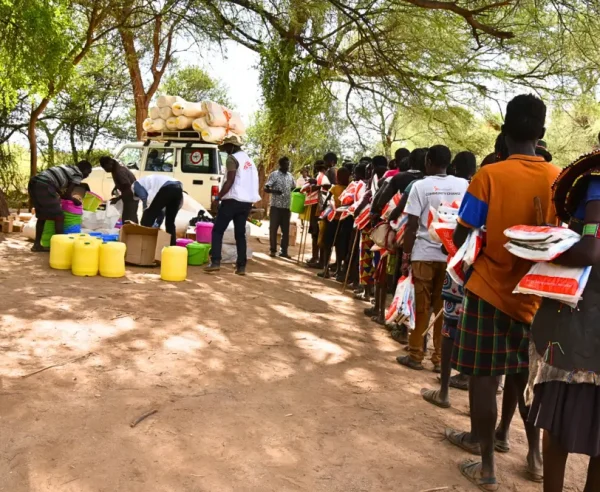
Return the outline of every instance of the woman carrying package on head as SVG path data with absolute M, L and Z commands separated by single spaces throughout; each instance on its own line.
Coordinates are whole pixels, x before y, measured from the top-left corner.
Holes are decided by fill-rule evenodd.
M 597 308 L 600 304 L 600 151 L 581 158 L 562 171 L 553 187 L 553 197 L 560 221 L 569 223 L 570 228 L 582 233 L 582 239 L 553 262 L 557 264 L 572 267 L 592 266 L 589 280 L 577 309 L 572 309 L 555 300 L 545 298 L 535 317 L 531 330 L 535 349 L 531 351 L 531 358 L 540 359 L 534 386 L 534 394 L 529 421 L 544 430 L 543 450 L 544 460 L 544 492 L 562 491 L 568 454 L 575 453 L 590 456 L 585 492 L 600 490 L 600 312 Z

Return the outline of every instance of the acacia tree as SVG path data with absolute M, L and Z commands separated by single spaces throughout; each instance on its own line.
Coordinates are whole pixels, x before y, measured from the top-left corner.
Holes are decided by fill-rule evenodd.
M 136 0 L 114 12 L 117 17 L 133 17 L 139 22 L 148 24 L 148 28 L 143 30 L 130 28 L 123 26 L 119 29 L 119 33 L 129 74 L 135 109 L 135 125 L 137 138 L 141 139 L 143 131 L 143 121 L 147 118 L 149 103 L 161 84 L 162 78 L 177 52 L 175 45 L 179 30 L 185 31 L 182 24 L 189 10 L 193 4 L 194 0 L 170 0 L 162 4 L 154 1 L 143 13 L 133 14 L 136 7 Z M 144 64 L 148 64 L 148 74 L 144 69 Z
M 7 39 L 24 40 L 26 48 L 16 47 L 17 57 L 22 57 L 23 71 L 29 70 L 30 76 L 18 79 L 20 84 L 16 88 L 28 93 L 31 104 L 27 132 L 30 149 L 30 175 L 36 175 L 38 166 L 37 129 L 38 121 L 52 100 L 66 87 L 74 73 L 75 69 L 89 53 L 93 46 L 119 27 L 132 26 L 129 22 L 130 17 L 143 11 L 150 0 L 141 2 L 125 16 L 116 19 L 110 15 L 114 10 L 116 5 L 123 5 L 123 0 L 58 0 L 54 2 L 46 2 L 42 0 L 7 0 L 9 10 L 1 9 L 0 13 L 6 22 L 2 27 L 2 38 Z M 27 55 L 35 50 L 46 55 L 34 57 L 39 62 L 27 68 Z M 47 23 L 49 25 L 41 31 L 47 36 L 32 35 L 36 27 Z M 11 55 L 3 51 L 1 58 L 5 60 Z M 39 44 L 31 44 L 31 40 L 36 40 Z

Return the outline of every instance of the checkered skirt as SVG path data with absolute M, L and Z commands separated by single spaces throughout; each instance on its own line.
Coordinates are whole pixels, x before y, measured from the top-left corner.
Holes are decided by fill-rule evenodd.
M 452 367 L 463 374 L 477 376 L 496 376 L 517 374 L 528 370 L 529 364 L 528 350 L 529 342 L 530 325 L 513 319 L 471 292 L 465 291 L 464 308 L 457 330 L 452 357 Z

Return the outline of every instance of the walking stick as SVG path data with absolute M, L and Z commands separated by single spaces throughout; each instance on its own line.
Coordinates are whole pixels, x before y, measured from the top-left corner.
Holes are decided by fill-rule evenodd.
M 304 223 L 301 235 L 301 240 L 298 255 L 297 264 L 299 265 L 300 264 L 303 252 L 303 247 L 305 244 L 307 237 L 307 228 L 306 223 Z M 308 217 L 309 215 L 309 220 L 304 222 L 308 222 L 308 227 L 310 227 L 310 217 L 311 213 L 312 205 L 309 205 L 308 211 L 309 209 Z
M 350 258 L 347 267 L 347 271 L 345 279 L 343 286 L 342 294 L 344 294 L 346 290 L 349 278 L 351 268 L 358 241 L 361 234 L 360 230 L 357 227 L 356 231 L 355 238 L 351 252 Z
M 323 263 L 325 263 L 323 274 L 323 278 L 326 278 L 328 273 L 329 266 L 329 262 L 331 258 L 331 251 L 328 256 L 324 259 L 327 260 Z M 338 225 L 337 225 L 333 243 L 332 247 L 332 251 L 333 249 L 337 240 L 337 238 L 340 227 L 342 221 L 338 219 Z

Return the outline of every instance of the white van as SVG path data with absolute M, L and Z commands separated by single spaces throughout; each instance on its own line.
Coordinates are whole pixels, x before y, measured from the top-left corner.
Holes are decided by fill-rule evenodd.
M 226 155 L 221 156 L 217 145 L 197 141 L 164 141 L 148 140 L 144 142 L 133 142 L 122 145 L 114 155 L 116 159 L 129 168 L 137 178 L 153 174 L 161 174 L 170 176 L 182 183 L 184 191 L 209 210 L 214 199 L 218 194 L 224 178 L 223 172 Z M 96 167 L 85 181 L 90 187 L 92 191 L 100 195 L 106 200 L 110 199 L 114 186 L 112 175 L 106 172 L 100 167 Z

